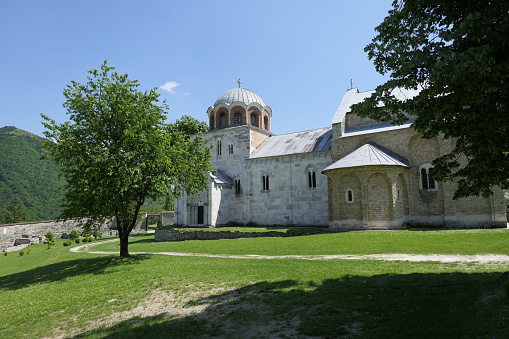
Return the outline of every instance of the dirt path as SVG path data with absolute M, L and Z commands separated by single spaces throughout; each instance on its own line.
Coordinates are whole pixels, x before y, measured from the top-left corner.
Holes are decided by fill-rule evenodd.
M 468 262 L 489 263 L 509 263 L 509 256 L 497 254 L 473 255 L 419 254 L 408 254 L 402 253 L 380 254 L 352 255 L 288 255 L 278 256 L 256 255 L 224 255 L 201 253 L 162 252 L 130 252 L 131 254 L 162 255 L 188 257 L 234 258 L 235 259 L 290 259 L 313 260 L 332 260 L 336 259 L 345 260 L 374 260 L 397 261 L 404 261 L 421 262 L 428 261 L 448 263 L 451 262 L 460 262 L 464 263 Z M 93 254 L 115 254 L 111 252 L 97 251 L 90 251 L 91 247 L 108 242 L 113 242 L 118 241 L 118 238 L 104 242 L 87 244 L 71 248 L 70 252 L 85 252 Z

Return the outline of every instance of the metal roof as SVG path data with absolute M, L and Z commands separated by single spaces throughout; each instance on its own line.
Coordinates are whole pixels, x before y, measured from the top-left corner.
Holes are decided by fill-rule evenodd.
M 219 97 L 215 102 L 213 106 L 215 106 L 221 103 L 230 104 L 234 102 L 242 102 L 248 105 L 252 103 L 257 103 L 263 107 L 267 105 L 265 103 L 258 94 L 254 93 L 254 92 L 244 88 L 235 88 L 226 92 Z
M 366 98 L 371 96 L 376 90 L 372 90 L 364 92 L 359 92 L 358 88 L 354 88 L 347 91 L 344 96 L 332 120 L 332 124 L 342 123 L 346 114 L 351 111 L 350 107 L 354 104 L 362 102 Z M 400 88 L 395 88 L 392 93 L 398 100 L 402 100 L 410 99 L 419 94 L 419 90 L 415 90 Z
M 276 136 L 272 136 L 266 139 L 250 157 L 250 159 L 286 155 L 331 150 L 332 131 L 332 127 L 328 127 L 307 131 L 299 132 Z
M 216 173 L 209 173 L 210 176 L 213 180 L 215 184 L 228 184 L 233 185 L 233 182 L 231 178 L 227 176 L 224 172 L 218 171 L 214 172 Z
M 393 153 L 375 144 L 369 143 L 362 146 L 334 163 L 323 170 L 322 173 L 326 171 L 335 169 L 365 166 L 375 166 L 380 165 L 397 166 L 401 166 L 409 168 L 411 167 L 405 160 Z

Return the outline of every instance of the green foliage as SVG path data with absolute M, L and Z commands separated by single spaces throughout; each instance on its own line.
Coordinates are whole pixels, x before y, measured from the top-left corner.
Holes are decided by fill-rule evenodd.
M 69 238 L 72 242 L 73 243 L 74 243 L 76 239 L 80 236 L 80 233 L 76 230 L 72 230 L 69 234 Z
M 73 244 L 73 241 L 69 239 L 68 239 L 63 242 L 63 246 L 69 246 Z
M 509 1 L 457 1 L 452 0 L 438 1 L 395 0 L 389 14 L 375 30 L 379 33 L 365 49 L 380 74 L 390 74 L 390 80 L 376 88 L 376 92 L 362 103 L 353 106 L 352 110 L 362 117 L 399 124 L 408 120 L 409 116 L 417 116 L 413 127 L 426 138 L 442 137 L 454 140 L 452 152 L 434 160 L 433 177 L 438 180 L 454 180 L 459 183 L 455 198 L 482 194 L 487 197 L 491 192 L 490 187 L 494 185 L 509 189 L 509 125 L 507 121 L 509 110 Z M 395 88 L 419 89 L 420 93 L 413 98 L 399 100 L 393 95 Z M 385 108 L 380 108 L 380 102 L 384 104 Z
M 25 254 L 24 250 L 22 250 L 19 252 L 19 256 L 23 256 Z
M 22 202 L 15 196 L 11 201 L 7 207 L 4 214 L 4 223 L 17 223 L 21 222 L 26 221 L 26 214 Z
M 82 239 L 78 238 L 76 240 L 75 238 L 75 243 L 78 244 L 79 244 L 81 240 Z
M 43 242 L 48 245 L 48 249 L 50 249 L 50 245 L 51 246 L 55 244 L 54 235 L 51 231 L 48 231 L 45 235 L 46 240 Z
M 92 234 L 95 240 L 97 240 L 97 238 L 98 238 L 100 234 L 98 230 L 94 230 Z
M 165 124 L 167 105 L 165 101 L 159 106 L 156 89 L 144 92 L 138 91 L 139 82 L 130 80 L 127 74 L 119 74 L 105 61 L 100 70 L 91 70 L 86 85 L 73 81 L 64 89 L 65 105 L 70 120 L 61 125 L 43 114 L 45 135 L 50 141 L 44 145 L 53 159 L 61 168 L 66 180 L 64 209 L 61 215 L 62 219 L 86 218 L 85 228 L 102 222 L 107 218 L 116 218 L 121 243 L 120 256 L 128 257 L 128 237 L 136 222 L 139 210 L 147 198 L 156 199 L 165 195 L 177 196 L 184 190 L 191 193 L 205 189 L 210 165 L 210 152 L 199 134 L 191 141 L 186 133 L 192 126 L 194 122 L 188 118 L 184 119 L 185 123 Z
M 48 159 L 41 160 L 41 156 L 46 153 L 42 148 L 44 139 L 28 132 L 16 128 L 12 126 L 0 127 L 0 222 L 9 223 L 5 220 L 5 209 L 15 196 L 21 201 L 26 215 L 25 221 L 49 220 L 54 219 L 60 214 L 63 195 L 63 179 L 58 177 L 59 171 L 56 165 Z

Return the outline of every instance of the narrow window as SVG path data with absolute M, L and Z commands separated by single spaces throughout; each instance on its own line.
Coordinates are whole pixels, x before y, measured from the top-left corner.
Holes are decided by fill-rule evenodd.
M 221 128 L 225 128 L 226 126 L 226 114 L 224 113 L 221 114 L 220 123 L 221 125 L 220 126 Z
M 264 129 L 269 130 L 269 125 L 268 118 L 266 115 L 264 118 Z
M 310 170 L 309 172 L 308 170 L 308 187 L 311 188 L 316 188 L 316 172 L 314 170 Z
M 431 189 L 435 189 L 435 182 L 433 178 L 432 173 L 433 168 L 429 168 L 428 171 L 428 188 Z
M 426 168 L 422 168 L 421 171 L 421 175 L 422 189 L 426 189 L 425 190 L 429 188 L 428 185 L 428 178 Z
M 251 116 L 251 125 L 257 127 L 258 127 L 257 124 L 257 119 L 256 114 L 252 113 Z
M 233 153 L 233 145 L 229 145 L 228 152 L 231 156 Z
M 264 191 L 268 191 L 270 189 L 269 186 L 269 176 L 267 175 L 263 175 L 262 178 L 263 189 Z
M 237 194 L 241 193 L 241 190 L 240 179 L 235 179 L 234 183 L 235 193 Z
M 240 126 L 242 124 L 242 120 L 241 113 L 235 113 L 235 126 Z
M 397 190 L 397 201 L 400 202 L 402 201 L 401 189 L 399 187 Z
M 346 192 L 346 202 L 349 203 L 353 203 L 354 201 L 354 195 L 353 190 L 349 189 Z
M 221 141 L 222 140 L 217 141 L 217 155 L 220 156 L 221 156 L 222 152 L 222 148 Z

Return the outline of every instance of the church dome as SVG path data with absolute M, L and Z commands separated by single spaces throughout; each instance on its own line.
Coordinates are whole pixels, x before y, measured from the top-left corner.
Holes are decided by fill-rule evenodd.
M 229 104 L 240 101 L 248 105 L 252 103 L 257 103 L 263 107 L 267 106 L 266 105 L 259 95 L 247 89 L 238 87 L 240 88 L 235 88 L 228 91 L 223 94 L 215 101 L 214 106 L 215 106 L 221 103 Z

